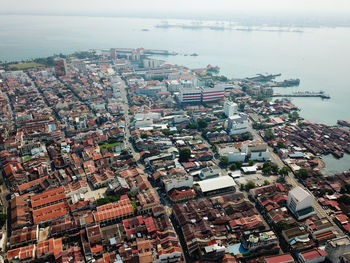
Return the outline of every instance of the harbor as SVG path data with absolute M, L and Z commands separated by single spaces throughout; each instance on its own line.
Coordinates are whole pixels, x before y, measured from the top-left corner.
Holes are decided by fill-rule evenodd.
M 284 94 L 276 93 L 271 96 L 276 97 L 319 97 L 323 99 L 330 99 L 330 95 L 323 92 L 324 91 L 317 92 L 313 92 L 305 91 L 303 92 L 299 91 L 301 92 L 296 92 L 289 94 Z

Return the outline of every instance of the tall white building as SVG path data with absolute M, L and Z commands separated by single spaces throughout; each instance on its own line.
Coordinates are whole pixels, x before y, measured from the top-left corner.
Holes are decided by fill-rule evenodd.
M 224 104 L 224 112 L 227 117 L 230 117 L 236 114 L 237 114 L 238 110 L 238 105 L 236 103 L 229 101 L 225 101 Z
M 143 59 L 143 62 L 142 60 L 144 68 L 156 68 L 160 67 L 160 66 L 162 62 L 162 61 L 154 59 Z
M 239 113 L 239 114 L 231 116 L 228 119 L 228 126 L 227 128 L 230 135 L 234 135 L 241 134 L 249 132 L 249 126 L 248 119 L 248 115 L 247 115 L 243 113 Z
M 315 214 L 315 211 L 313 207 L 314 197 L 309 193 L 305 190 L 299 186 L 298 186 L 289 191 L 287 202 L 287 205 L 290 210 L 295 216 L 298 220 L 301 220 Z

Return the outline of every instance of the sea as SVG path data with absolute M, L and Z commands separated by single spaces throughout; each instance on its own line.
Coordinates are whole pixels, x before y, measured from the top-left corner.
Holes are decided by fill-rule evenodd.
M 260 73 L 282 74 L 279 80 L 294 78 L 299 78 L 301 82 L 298 87 L 282 88 L 275 88 L 275 92 L 290 93 L 297 91 L 310 91 L 317 92 L 321 90 L 330 95 L 331 99 L 309 98 L 291 98 L 292 102 L 300 108 L 300 115 L 310 121 L 335 126 L 338 119 L 350 120 L 350 28 L 338 27 L 302 28 L 302 30 L 281 30 L 277 31 L 267 30 L 216 30 L 208 28 L 183 28 L 179 27 L 165 28 L 155 27 L 163 22 L 159 19 L 112 17 L 20 15 L 0 15 L 0 61 L 16 61 L 48 56 L 61 53 L 65 54 L 92 49 L 108 49 L 114 47 L 161 49 L 179 53 L 175 56 L 155 56 L 169 62 L 194 68 L 207 66 L 208 64 L 220 66 L 220 74 L 233 78 L 250 77 Z M 339 160 L 329 157 L 325 157 L 325 161 L 331 173 L 350 168 L 350 159 L 347 157 Z M 168 23 L 186 24 L 192 21 L 167 20 Z M 199 56 L 188 56 L 196 52 Z

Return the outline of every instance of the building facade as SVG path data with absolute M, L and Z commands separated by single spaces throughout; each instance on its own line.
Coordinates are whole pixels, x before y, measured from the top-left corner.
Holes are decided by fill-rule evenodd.
M 312 195 L 305 190 L 299 186 L 297 186 L 290 191 L 288 195 L 287 204 L 288 207 L 298 220 L 301 220 L 315 214 L 315 209 L 314 211 L 313 205 L 314 199 Z

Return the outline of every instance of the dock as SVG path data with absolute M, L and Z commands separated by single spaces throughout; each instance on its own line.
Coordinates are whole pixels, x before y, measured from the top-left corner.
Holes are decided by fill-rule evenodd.
M 322 91 L 318 92 L 310 92 L 306 91 L 304 92 L 295 92 L 291 94 L 282 94 L 276 93 L 271 96 L 274 97 L 319 97 L 323 99 L 330 99 L 330 95 L 326 94 Z

